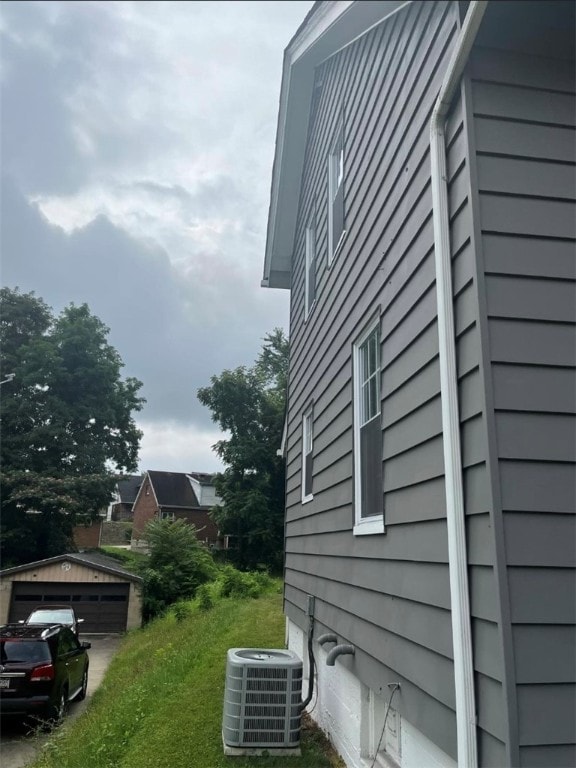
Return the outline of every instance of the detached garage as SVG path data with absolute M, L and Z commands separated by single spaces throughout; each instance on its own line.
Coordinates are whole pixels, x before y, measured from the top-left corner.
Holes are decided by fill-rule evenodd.
M 69 604 L 73 606 L 78 617 L 85 619 L 80 628 L 82 633 L 109 633 L 122 632 L 141 625 L 141 578 L 123 568 L 116 560 L 99 554 L 75 553 L 51 558 L 0 571 L 0 623 L 15 622 L 26 618 L 35 606 L 43 604 Z

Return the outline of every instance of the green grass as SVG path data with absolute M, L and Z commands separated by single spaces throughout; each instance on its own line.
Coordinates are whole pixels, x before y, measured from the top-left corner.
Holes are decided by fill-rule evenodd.
M 322 733 L 308 726 L 303 729 L 302 757 L 224 757 L 222 748 L 221 731 L 226 655 L 229 647 L 284 647 L 284 619 L 281 612 L 281 600 L 276 581 L 273 594 L 267 594 L 257 599 L 220 599 L 210 611 L 201 611 L 193 604 L 189 616 L 178 621 L 173 613 L 127 635 L 86 712 L 74 721 L 64 725 L 52 737 L 32 768 L 190 768 L 328 768 L 343 765 L 329 747 Z
M 134 552 L 130 550 L 110 545 L 106 545 L 99 548 L 94 552 L 100 552 L 119 561 L 121 565 L 129 570 L 137 571 L 140 564 L 149 559 L 148 555 L 138 552 Z

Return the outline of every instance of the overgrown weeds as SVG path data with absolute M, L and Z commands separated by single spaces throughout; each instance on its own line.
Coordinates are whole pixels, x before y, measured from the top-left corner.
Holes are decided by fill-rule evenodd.
M 224 757 L 221 736 L 223 699 L 227 650 L 231 647 L 284 647 L 284 623 L 277 581 L 260 576 L 241 588 L 243 598 L 221 597 L 221 587 L 232 579 L 228 578 L 205 586 L 213 607 L 202 609 L 201 593 L 194 601 L 177 603 L 165 616 L 155 619 L 142 629 L 130 632 L 108 670 L 103 682 L 92 698 L 87 711 L 73 722 L 66 723 L 50 741 L 32 768 L 187 768 L 336 768 L 342 765 L 318 730 L 306 722 L 303 732 L 301 757 Z M 250 594 L 253 583 L 267 584 L 268 592 L 255 601 Z

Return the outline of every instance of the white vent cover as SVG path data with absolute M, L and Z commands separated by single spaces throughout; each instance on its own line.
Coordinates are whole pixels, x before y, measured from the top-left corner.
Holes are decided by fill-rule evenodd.
M 300 741 L 300 710 L 303 668 L 301 659 L 290 650 L 242 648 L 228 649 L 223 718 L 223 739 L 225 744 L 231 747 L 285 748 L 297 748 Z

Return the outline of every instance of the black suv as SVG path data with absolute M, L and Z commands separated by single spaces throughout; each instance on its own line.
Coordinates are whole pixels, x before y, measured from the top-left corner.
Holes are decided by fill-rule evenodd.
M 89 660 L 87 650 L 91 645 L 87 642 L 80 643 L 70 628 L 59 624 L 27 625 L 18 623 L 0 626 L 0 715 L 34 716 L 38 720 L 58 722 L 65 716 L 69 700 L 79 701 L 85 698 L 87 689 Z

